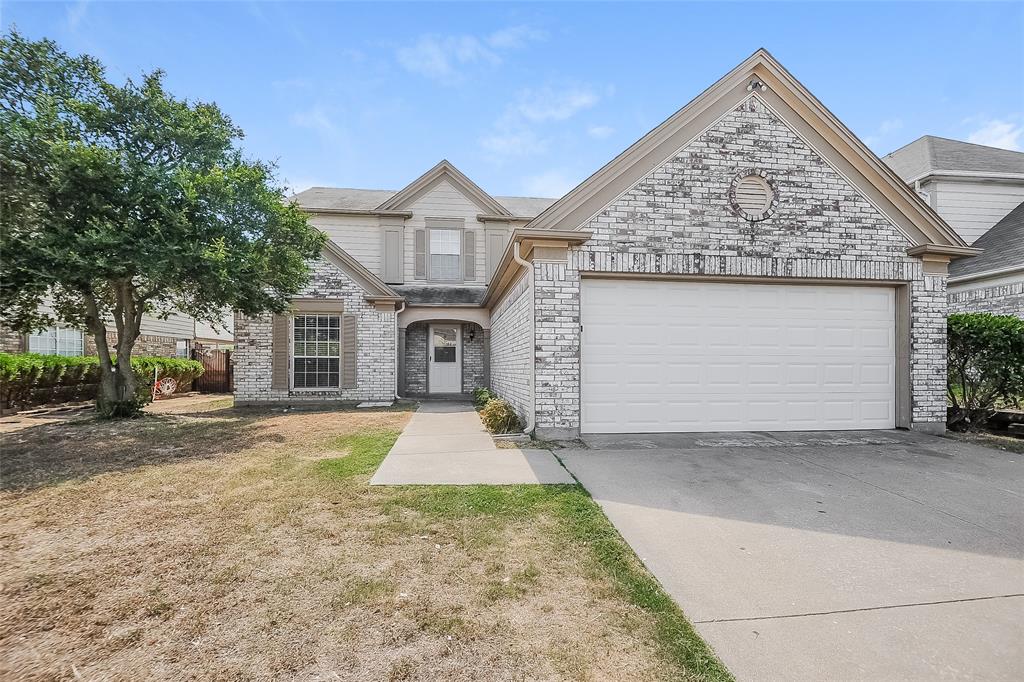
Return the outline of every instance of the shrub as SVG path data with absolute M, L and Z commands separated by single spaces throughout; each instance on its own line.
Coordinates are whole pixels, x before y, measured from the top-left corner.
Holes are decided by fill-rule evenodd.
M 492 398 L 486 404 L 481 412 L 481 418 L 486 428 L 493 433 L 511 433 L 519 430 L 520 426 L 519 418 L 511 404 L 501 398 Z
M 1024 321 L 1014 316 L 1002 316 L 983 313 L 950 314 L 947 322 L 948 334 L 948 365 L 947 392 L 951 407 L 948 414 L 948 427 L 954 430 L 967 430 L 981 426 L 994 412 L 999 401 L 1014 401 L 1024 394 Z
M 474 405 L 478 409 L 482 409 L 491 399 L 496 397 L 488 388 L 482 387 L 478 387 L 472 391 Z
M 42 404 L 93 399 L 96 395 L 100 379 L 99 359 L 94 356 L 78 357 L 32 354 L 12 354 L 0 353 L 0 406 L 6 410 Z M 159 378 L 170 376 L 183 388 L 203 373 L 202 363 L 191 360 L 157 357 L 132 358 L 132 366 L 138 379 L 139 388 L 135 403 L 139 406 L 149 403 L 155 371 L 159 367 Z

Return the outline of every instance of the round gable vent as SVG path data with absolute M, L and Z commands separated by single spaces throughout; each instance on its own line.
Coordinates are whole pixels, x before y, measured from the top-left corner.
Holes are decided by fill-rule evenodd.
M 729 197 L 731 208 L 739 215 L 747 220 L 758 221 L 766 219 L 773 213 L 778 203 L 778 192 L 775 186 L 762 171 L 752 170 L 745 170 L 735 177 L 729 191 Z

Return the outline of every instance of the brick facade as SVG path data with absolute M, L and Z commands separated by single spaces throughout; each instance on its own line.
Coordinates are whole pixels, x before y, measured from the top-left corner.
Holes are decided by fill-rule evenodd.
M 982 287 L 949 292 L 947 298 L 950 313 L 984 312 L 1000 315 L 1013 315 L 1024 319 L 1024 281 L 988 287 Z
M 19 353 L 26 352 L 24 335 L 8 328 L 0 324 L 0 352 L 11 353 Z
M 509 402 L 516 410 L 522 421 L 527 421 L 530 408 L 530 385 L 531 331 L 530 322 L 532 298 L 528 286 L 528 279 L 524 274 L 491 310 L 490 381 L 490 387 L 495 393 Z
M 409 326 L 406 330 L 405 365 L 406 395 L 422 395 L 427 393 L 427 346 L 429 326 L 425 323 L 417 323 Z
M 405 396 L 419 396 L 428 394 L 428 338 L 430 322 L 416 322 L 405 329 Z M 462 342 L 462 392 L 468 394 L 474 389 L 485 385 L 485 374 L 484 335 L 481 326 L 473 323 L 465 323 L 461 325 Z
M 175 357 L 177 353 L 177 339 L 173 337 L 156 336 L 143 334 L 137 338 L 133 350 L 133 356 Z M 85 334 L 84 339 L 84 355 L 97 355 L 95 340 L 90 334 Z M 117 341 L 117 334 L 109 331 L 106 336 L 109 348 L 113 351 Z
M 253 318 L 236 315 L 234 365 L 235 396 L 237 404 L 389 400 L 395 396 L 396 359 L 396 326 L 395 313 L 378 311 L 374 305 L 365 300 L 365 293 L 357 283 L 330 262 L 320 259 L 312 262 L 310 282 L 296 297 L 342 300 L 346 314 L 354 314 L 357 318 L 357 387 L 353 389 L 309 390 L 272 389 L 272 315 L 265 315 Z
M 536 396 L 538 433 L 563 438 L 579 430 L 580 275 L 585 272 L 626 272 L 630 273 L 903 281 L 910 285 L 912 304 L 912 417 L 915 427 L 938 429 L 945 419 L 945 276 L 925 276 L 920 260 L 906 256 L 910 241 L 755 95 L 750 97 L 581 227 L 594 234 L 586 244 L 570 249 L 566 264 L 536 262 Z M 778 204 L 770 218 L 752 223 L 737 215 L 729 205 L 729 191 L 735 178 L 749 169 L 764 171 L 779 192 Z
M 478 325 L 471 323 L 462 324 L 462 338 L 463 348 L 462 359 L 463 393 L 471 393 L 475 388 L 484 387 L 485 383 L 485 358 L 484 353 L 485 349 L 483 329 Z

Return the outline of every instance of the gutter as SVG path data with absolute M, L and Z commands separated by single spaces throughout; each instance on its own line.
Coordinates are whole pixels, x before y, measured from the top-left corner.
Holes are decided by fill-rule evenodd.
M 955 284 L 1010 275 L 1020 272 L 1024 273 L 1024 266 L 1017 265 L 1006 268 L 958 276 L 959 277 L 951 277 L 947 280 L 947 284 Z
M 526 434 L 532 434 L 535 428 L 536 414 L 536 397 L 535 390 L 536 368 L 535 300 L 534 283 L 534 269 L 531 263 L 523 259 L 520 254 L 521 238 L 513 242 L 512 254 L 513 260 L 527 270 L 528 284 L 527 293 L 531 296 L 529 332 L 530 336 L 530 369 L 528 373 L 529 385 L 529 408 L 527 412 L 527 423 L 523 430 Z
M 400 308 L 396 306 L 395 313 L 394 338 L 394 346 L 396 354 L 396 363 L 394 375 L 394 395 L 396 400 L 401 399 L 398 392 L 399 382 L 399 371 L 398 371 L 400 359 L 398 356 L 399 348 L 399 325 L 398 321 L 400 312 L 401 313 L 406 309 L 406 302 L 402 300 Z
M 337 215 L 360 216 L 378 216 L 411 218 L 413 214 L 409 211 L 382 210 L 370 209 L 351 209 L 299 206 L 300 210 L 311 215 Z

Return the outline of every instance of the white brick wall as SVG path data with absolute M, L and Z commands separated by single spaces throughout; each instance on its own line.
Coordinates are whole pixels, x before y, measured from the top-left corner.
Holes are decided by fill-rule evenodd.
M 513 405 L 522 420 L 526 421 L 530 405 L 530 387 L 529 380 L 531 343 L 530 332 L 531 298 L 528 288 L 528 279 L 524 273 L 491 312 L 490 381 L 492 390 Z
M 1013 315 L 1024 319 L 1024 282 L 1019 282 L 1001 285 L 949 292 L 947 298 L 950 313 L 958 313 L 981 312 L 999 315 Z
M 920 260 L 906 256 L 909 240 L 754 95 L 582 226 L 594 234 L 589 242 L 570 251 L 567 265 L 537 264 L 537 429 L 563 432 L 579 428 L 579 284 L 581 272 L 619 272 L 905 281 L 911 283 L 913 421 L 924 423 L 945 422 L 945 277 L 924 276 Z M 728 200 L 729 187 L 739 172 L 750 167 L 766 171 L 779 188 L 779 206 L 770 218 L 753 224 L 733 213 Z
M 298 298 L 343 299 L 346 314 L 357 315 L 357 388 L 330 391 L 282 390 L 271 388 L 272 323 L 270 314 L 252 318 L 235 315 L 235 351 L 233 355 L 235 384 L 235 398 L 238 403 L 354 401 L 371 400 L 389 400 L 394 397 L 396 364 L 395 331 L 395 312 L 378 312 L 373 305 L 364 299 L 365 293 L 354 281 L 332 264 L 322 259 L 311 262 L 311 276 L 309 284 L 298 294 Z

